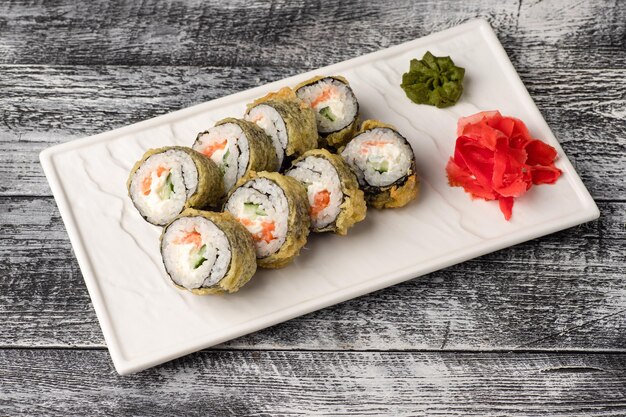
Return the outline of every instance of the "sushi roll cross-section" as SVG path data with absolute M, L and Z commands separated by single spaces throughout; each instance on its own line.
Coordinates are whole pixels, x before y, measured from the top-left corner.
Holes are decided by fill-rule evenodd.
M 287 265 L 298 255 L 300 250 L 306 243 L 310 225 L 309 206 L 305 188 L 296 180 L 278 173 L 261 172 L 250 174 L 239 181 L 236 188 L 231 191 L 224 206 L 224 210 L 232 214 L 250 233 L 255 243 L 257 262 L 260 267 L 267 268 L 279 268 Z
M 286 175 L 294 178 L 301 182 L 306 189 L 310 208 L 311 226 L 313 231 L 318 232 L 331 231 L 341 235 L 347 234 L 347 230 L 356 223 L 363 220 L 366 214 L 366 205 L 363 192 L 359 189 L 356 176 L 341 157 L 324 149 L 310 150 L 293 162 L 292 168 L 287 171 Z
M 419 189 L 419 179 L 416 173 L 415 155 L 409 142 L 396 130 L 390 126 L 374 120 L 367 120 L 363 124 L 359 132 L 341 152 L 341 156 L 350 165 L 357 177 L 360 185 L 364 192 L 368 204 L 376 208 L 391 208 L 402 207 L 417 197 Z
M 217 165 L 211 160 L 189 148 L 173 146 L 148 150 L 132 169 L 127 182 L 128 193 L 133 203 L 144 219 L 155 225 L 165 225 L 173 219 L 187 207 L 200 208 L 218 204 L 224 193 L 222 175 Z
M 279 169 L 292 160 L 308 150 L 316 148 L 318 144 L 318 138 L 315 115 L 309 106 L 300 100 L 290 88 L 286 87 L 277 92 L 266 95 L 250 104 L 246 113 L 244 119 L 254 123 L 260 127 L 271 137 L 277 157 Z
M 246 229 L 228 213 L 218 213 L 187 209 L 164 228 L 161 237 L 161 254 L 166 271 L 175 285 L 199 295 L 224 293 L 238 291 L 256 272 L 256 260 L 253 241 Z
M 223 173 L 224 187 L 228 192 L 238 180 L 250 171 L 274 171 L 278 169 L 278 163 L 272 140 L 263 130 L 254 123 L 240 119 L 228 118 L 217 122 L 215 126 L 203 132 L 199 133 L 193 145 L 193 149 L 203 154 L 215 162 Z
M 320 138 L 320 144 L 325 147 L 338 148 L 346 144 L 353 136 L 357 129 L 359 114 L 359 106 L 356 96 L 345 78 L 338 76 L 317 76 L 296 86 L 296 95 L 303 101 L 310 106 L 315 113 L 318 133 Z

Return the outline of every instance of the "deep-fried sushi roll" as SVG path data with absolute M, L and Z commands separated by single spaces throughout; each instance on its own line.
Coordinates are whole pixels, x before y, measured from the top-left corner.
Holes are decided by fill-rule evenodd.
M 175 285 L 182 289 L 186 289 L 197 295 L 214 294 L 238 291 L 256 272 L 256 258 L 252 238 L 246 229 L 228 213 L 219 213 L 187 209 L 164 228 L 161 237 L 161 254 L 166 271 Z
M 299 84 L 295 90 L 298 97 L 311 107 L 315 113 L 320 144 L 325 147 L 338 148 L 346 144 L 354 135 L 357 129 L 359 114 L 359 106 L 356 96 L 345 78 L 338 76 L 318 76 Z
M 363 124 L 359 132 L 341 152 L 342 156 L 355 172 L 368 204 L 376 208 L 390 208 L 401 207 L 417 197 L 419 189 L 419 179 L 416 173 L 415 155 L 410 144 L 400 133 L 390 126 L 374 120 L 367 120 Z
M 357 178 L 343 158 L 324 149 L 308 151 L 295 161 L 292 166 L 285 174 L 298 180 L 306 187 L 310 207 L 311 225 L 313 231 L 318 232 L 331 231 L 344 236 L 348 229 L 358 222 L 364 219 L 366 214 L 366 205 L 363 192 L 358 187 Z
M 230 190 L 238 180 L 250 171 L 276 171 L 278 167 L 277 159 L 271 138 L 259 127 L 254 123 L 241 119 L 227 118 L 218 122 L 211 128 L 206 131 L 199 133 L 193 145 L 193 149 L 203 154 L 214 161 L 224 174 L 224 186 L 226 191 Z
M 164 225 L 171 221 L 186 208 L 202 208 L 217 205 L 224 194 L 222 175 L 218 167 L 214 162 L 190 148 L 172 146 L 147 151 L 132 169 L 127 182 L 128 193 L 133 203 L 144 219 L 155 225 Z
M 224 207 L 224 211 L 230 212 L 250 232 L 255 243 L 257 262 L 260 267 L 267 268 L 279 268 L 285 266 L 295 258 L 306 242 L 310 227 L 309 206 L 305 188 L 297 180 L 277 173 L 261 172 L 251 174 L 241 179 L 236 186 L 230 193 Z
M 257 100 L 250 104 L 244 118 L 258 125 L 272 138 L 278 161 L 279 168 L 308 150 L 316 148 L 318 143 L 318 137 L 315 116 L 312 109 L 300 100 L 291 89 L 286 87 L 275 93 L 271 93 Z

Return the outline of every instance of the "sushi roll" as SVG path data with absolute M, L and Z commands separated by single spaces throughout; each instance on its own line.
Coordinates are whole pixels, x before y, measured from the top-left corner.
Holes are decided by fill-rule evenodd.
M 161 226 L 170 222 L 186 208 L 201 208 L 217 205 L 224 194 L 222 175 L 217 165 L 211 160 L 199 153 L 189 148 L 174 146 L 148 150 L 143 156 L 133 167 L 127 182 L 128 195 L 143 218 L 152 224 Z
M 235 189 L 231 190 L 223 210 L 229 212 L 243 224 L 252 235 L 255 245 L 258 266 L 265 268 L 278 268 L 286 266 L 298 255 L 300 250 L 306 243 L 310 225 L 309 208 L 306 190 L 296 179 L 276 173 L 260 172 L 250 174 L 240 180 Z
M 310 208 L 311 226 L 313 231 L 318 232 L 331 231 L 341 235 L 346 235 L 348 229 L 358 222 L 364 220 L 366 213 L 366 205 L 363 191 L 359 190 L 357 178 L 346 163 L 340 156 L 331 153 L 325 149 L 310 150 L 294 161 L 293 166 L 284 174 L 300 181 L 306 187 Z
M 233 187 L 237 180 L 250 171 L 276 171 L 279 167 L 271 138 L 259 127 L 254 123 L 240 119 L 227 118 L 218 122 L 211 128 L 206 131 L 199 133 L 193 145 L 193 149 L 203 154 L 214 161 L 222 171 L 225 190 L 229 190 Z
M 277 157 L 279 169 L 294 159 L 308 150 L 317 148 L 318 138 L 315 116 L 312 109 L 300 100 L 291 89 L 286 87 L 275 93 L 271 93 L 249 104 L 244 119 L 253 122 L 263 129 L 272 139 Z
M 419 189 L 419 179 L 416 173 L 415 155 L 410 144 L 400 133 L 390 126 L 374 120 L 367 120 L 363 124 L 359 132 L 341 152 L 341 155 L 354 171 L 363 190 L 368 204 L 376 208 L 391 208 L 402 207 L 417 197 Z
M 320 142 L 321 146 L 337 149 L 346 144 L 354 135 L 358 127 L 359 107 L 357 99 L 347 80 L 339 76 L 317 76 L 296 86 L 296 95 L 313 109 L 315 113 Z
M 188 290 L 197 295 L 231 293 L 238 290 L 249 281 L 256 271 L 256 258 L 252 238 L 245 228 L 228 213 L 219 213 L 186 209 L 163 229 L 160 248 L 164 267 L 170 278 L 177 287 Z

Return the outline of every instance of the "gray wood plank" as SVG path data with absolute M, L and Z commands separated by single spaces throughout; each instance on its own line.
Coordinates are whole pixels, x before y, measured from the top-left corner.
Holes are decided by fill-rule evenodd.
M 0 195 L 49 195 L 50 191 L 38 163 L 38 152 L 50 145 L 102 132 L 295 74 L 305 69 L 186 67 L 74 67 L 2 66 L 0 73 L 0 108 L 5 109 L 0 125 L 0 174 L 4 180 L 0 184 Z M 622 180 L 623 168 L 626 164 L 626 138 L 623 133 L 626 128 L 626 69 L 610 70 L 524 68 L 520 73 L 530 92 L 588 188 L 596 199 L 626 200 L 626 183 Z
M 584 61 L 586 67 L 605 68 L 625 68 L 626 11 L 621 1 L 601 0 L 572 4 L 564 1 L 532 2 L 487 0 L 464 2 L 452 0 L 415 2 L 408 0 L 377 2 L 363 0 L 311 2 L 301 1 L 261 1 L 224 3 L 217 0 L 121 2 L 93 1 L 85 8 L 76 8 L 70 0 L 51 2 L 37 0 L 3 2 L 0 6 L 0 62 L 24 64 L 90 64 L 276 66 L 313 68 L 340 61 L 442 30 L 478 16 L 489 19 L 517 63 L 526 62 L 535 67 L 565 66 L 574 68 Z
M 228 416 L 302 415 L 485 416 L 622 416 L 626 413 L 626 354 L 574 354 L 395 352 L 312 352 L 204 351 L 135 375 L 118 377 L 112 368 L 106 351 L 22 350 L 0 350 L 0 367 L 5 375 L 0 382 L 0 415 L 90 416 L 131 415 L 137 416 L 208 415 Z
M 379 350 L 420 349 L 477 350 L 514 349 L 623 350 L 626 343 L 626 298 L 623 279 L 626 274 L 626 202 L 607 202 L 599 204 L 602 214 L 600 220 L 473 260 L 388 289 L 317 312 L 225 344 L 223 349 L 374 349 Z M 0 198 L 0 208 L 4 221 L 0 228 L 0 256 L 5 260 L 0 266 L 0 322 L 5 330 L 0 333 L 0 346 L 81 347 L 103 347 L 104 342 L 85 287 L 53 199 L 49 198 Z

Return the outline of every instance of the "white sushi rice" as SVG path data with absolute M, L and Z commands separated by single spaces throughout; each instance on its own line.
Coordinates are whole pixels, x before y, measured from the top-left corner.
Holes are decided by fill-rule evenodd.
M 200 216 L 181 217 L 168 226 L 162 240 L 161 249 L 164 264 L 168 273 L 175 283 L 188 289 L 214 286 L 225 276 L 229 268 L 231 257 L 231 248 L 225 233 L 216 226 L 212 221 Z M 185 240 L 189 233 L 200 234 L 200 243 L 196 244 L 189 239 Z
M 192 148 L 213 160 L 220 168 L 224 174 L 223 178 L 225 190 L 232 188 L 238 179 L 242 177 L 245 173 L 249 164 L 249 146 L 248 139 L 241 127 L 234 123 L 226 123 L 212 127 L 207 131 L 199 135 Z
M 286 126 L 284 121 L 276 109 L 269 105 L 265 104 L 259 104 L 248 111 L 244 117 L 245 120 L 253 122 L 263 129 L 267 135 L 271 137 L 276 153 L 278 160 L 278 165 L 281 166 L 284 158 L 288 142 L 288 135 Z
M 234 191 L 226 203 L 224 209 L 234 215 L 248 230 L 252 234 L 254 239 L 257 258 L 263 258 L 275 253 L 281 248 L 285 241 L 288 228 L 288 219 L 289 211 L 287 199 L 284 192 L 276 183 L 265 178 L 257 178 L 247 182 Z M 264 232 L 264 226 L 273 222 L 274 226 L 273 230 L 268 234 Z M 251 210 L 255 205 L 259 205 L 256 210 Z M 263 240 L 266 236 L 270 237 L 269 241 Z
M 312 107 L 316 114 L 317 128 L 320 133 L 329 133 L 341 130 L 354 121 L 357 115 L 358 109 L 358 105 L 357 100 L 351 89 L 344 83 L 334 78 L 324 78 L 314 83 L 299 88 L 296 92 L 297 96 L 307 104 Z
M 136 171 L 132 178 L 130 188 L 130 195 L 139 212 L 151 223 L 162 225 L 168 223 L 182 211 L 186 202 L 196 191 L 198 184 L 198 175 L 196 167 L 192 159 L 187 153 L 177 150 L 170 150 L 150 156 Z M 168 173 L 173 189 L 171 193 L 166 192 Z M 160 176 L 158 174 L 159 168 L 164 169 Z
M 312 228 L 317 229 L 324 228 L 335 221 L 340 212 L 340 207 L 343 202 L 344 196 L 341 190 L 341 183 L 337 172 L 333 165 L 326 159 L 314 156 L 310 156 L 298 162 L 285 174 L 294 178 L 301 182 L 306 187 L 309 203 L 312 208 L 316 206 L 316 197 L 318 193 L 326 191 L 330 194 L 329 204 L 327 206 L 316 213 L 311 211 Z
M 414 158 L 413 150 L 407 142 L 396 132 L 389 128 L 376 128 L 366 131 L 353 138 L 342 152 L 341 155 L 352 168 L 356 175 L 361 185 L 369 185 L 379 187 L 391 185 L 408 174 Z

